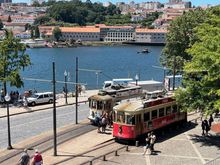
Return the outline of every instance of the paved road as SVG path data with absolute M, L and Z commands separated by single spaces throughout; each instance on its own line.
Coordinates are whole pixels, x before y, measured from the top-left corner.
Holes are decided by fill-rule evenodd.
M 19 142 L 23 140 L 40 134 L 47 131 L 51 131 L 53 128 L 53 113 L 52 109 L 47 109 L 49 110 L 40 111 L 13 116 L 10 117 L 11 121 L 11 133 L 12 145 Z M 69 106 L 68 106 L 57 108 L 57 128 L 73 123 L 75 123 L 75 105 L 71 105 Z M 7 118 L 0 118 L 0 149 L 3 149 L 7 147 Z M 89 113 L 89 111 L 88 104 L 80 104 L 78 109 L 79 111 L 79 115 L 78 120 L 81 121 L 87 117 Z

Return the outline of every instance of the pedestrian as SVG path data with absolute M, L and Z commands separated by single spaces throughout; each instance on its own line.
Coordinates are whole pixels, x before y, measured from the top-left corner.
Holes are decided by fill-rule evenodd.
M 209 125 L 207 120 L 206 119 L 204 120 L 205 126 L 206 135 L 205 133 L 206 137 L 208 134 L 208 132 L 210 129 Z
M 148 150 L 150 146 L 150 138 L 151 134 L 149 133 L 148 132 L 146 139 L 145 138 L 146 142 L 146 146 L 145 146 L 143 155 L 145 155 Z
M 37 149 L 35 149 L 35 153 L 33 159 L 32 160 L 32 164 L 35 165 L 43 165 L 43 160 L 42 156 Z
M 150 140 L 150 155 L 154 150 L 154 146 L 156 139 L 156 135 L 152 132 L 151 131 Z
M 101 127 L 101 118 L 99 114 L 100 113 L 95 112 L 95 117 L 94 122 L 96 126 L 97 124 L 98 130 L 97 128 L 97 133 L 101 133 L 100 129 Z
M 102 124 L 102 133 L 105 133 L 107 122 L 106 114 L 104 114 L 102 118 L 102 122 L 101 120 Z
M 29 165 L 30 157 L 28 153 L 27 154 L 27 149 L 24 149 L 23 153 L 22 154 L 18 164 L 21 165 Z
M 205 121 L 203 120 L 201 125 L 202 129 L 202 136 L 206 135 L 205 134 L 205 130 L 206 124 L 205 126 Z
M 209 123 L 209 127 L 211 128 L 212 123 L 214 120 L 211 114 L 210 117 L 208 121 Z

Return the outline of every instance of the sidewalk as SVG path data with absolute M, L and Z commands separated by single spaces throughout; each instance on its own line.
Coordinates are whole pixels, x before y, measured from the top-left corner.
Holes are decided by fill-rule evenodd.
M 53 107 L 53 104 L 41 104 L 43 105 L 38 105 L 31 107 L 31 106 L 25 109 L 24 107 L 16 107 L 12 105 L 10 105 L 10 116 L 25 113 L 29 113 L 35 111 L 43 110 L 48 109 Z M 88 90 L 78 96 L 78 102 L 80 103 L 88 101 L 88 99 L 89 97 L 98 93 L 98 90 Z M 65 99 L 62 94 L 58 94 L 57 96 L 56 105 L 58 107 L 62 106 L 66 106 L 65 101 Z M 0 118 L 5 117 L 6 117 L 7 114 L 6 107 L 0 107 Z M 75 104 L 75 97 L 67 97 L 68 105 Z

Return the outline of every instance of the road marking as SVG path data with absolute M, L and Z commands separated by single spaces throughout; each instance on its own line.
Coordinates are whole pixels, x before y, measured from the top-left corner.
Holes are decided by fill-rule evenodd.
M 187 132 L 185 134 L 190 143 L 198 156 L 202 163 L 205 164 L 206 162 L 203 158 L 202 156 L 196 147 L 192 142 Z

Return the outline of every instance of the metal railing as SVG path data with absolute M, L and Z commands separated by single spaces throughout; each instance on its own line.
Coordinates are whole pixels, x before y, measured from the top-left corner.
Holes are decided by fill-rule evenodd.
M 107 161 L 107 155 L 109 155 L 113 153 L 114 153 L 114 156 L 119 156 L 118 152 L 123 149 L 126 148 L 125 152 L 126 151 L 129 151 L 128 146 L 123 146 L 115 150 L 109 152 L 96 157 L 88 161 L 82 163 L 79 165 L 84 165 L 89 164 L 87 165 L 92 165 L 94 161 L 101 158 L 103 162 L 104 161 Z

